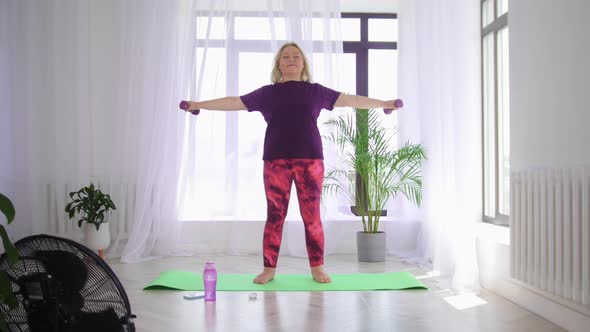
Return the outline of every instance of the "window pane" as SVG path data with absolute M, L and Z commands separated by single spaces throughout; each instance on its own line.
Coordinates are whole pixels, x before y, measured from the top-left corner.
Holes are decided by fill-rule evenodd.
M 336 55 L 332 55 L 333 61 L 338 61 L 338 64 L 331 64 L 338 69 L 334 70 L 326 69 L 325 59 L 326 57 L 322 54 L 313 53 L 314 62 L 313 73 L 314 81 L 333 89 L 346 94 L 356 94 L 356 54 L 352 53 L 348 53 Z M 352 109 L 348 107 L 339 107 L 330 112 L 322 111 L 317 121 L 321 133 L 324 134 L 329 129 L 324 123 L 332 118 L 352 112 Z M 326 75 L 331 75 L 334 83 L 338 86 L 333 86 L 327 83 Z M 325 156 L 328 156 L 327 148 L 330 143 L 324 141 L 324 150 Z M 338 56 L 338 60 L 334 59 Z M 333 74 L 337 74 L 336 78 Z
M 496 192 L 496 174 L 495 141 L 495 120 L 494 67 L 494 32 L 484 37 L 483 42 L 483 93 L 484 143 L 484 214 L 491 218 L 495 218 L 496 202 L 495 204 Z
M 482 5 L 482 27 L 486 27 L 489 24 L 494 20 L 494 0 L 485 0 Z
M 351 53 L 341 55 L 342 67 L 341 76 L 339 81 L 340 87 L 339 86 L 340 91 L 355 94 L 356 92 L 356 54 Z
M 196 76 L 195 85 L 198 89 L 194 92 L 201 100 L 217 98 L 226 94 L 226 48 L 204 48 L 198 47 L 196 54 Z
M 196 34 L 198 39 L 220 39 L 221 40 L 226 39 L 225 33 L 224 18 L 222 17 L 212 17 L 211 21 L 211 25 L 209 28 L 209 17 L 197 17 Z M 210 29 L 208 38 L 207 37 L 208 29 Z
M 397 50 L 384 50 L 370 49 L 368 53 L 369 59 L 369 74 L 368 78 L 369 86 L 369 97 L 387 100 L 392 99 L 397 96 L 397 83 L 396 79 L 397 75 Z
M 333 18 L 329 20 L 329 25 L 330 26 L 326 27 L 324 18 L 312 18 L 312 40 L 324 40 L 324 31 L 329 27 L 328 34 L 331 40 L 335 41 L 337 40 L 341 40 L 342 36 L 339 25 L 339 20 Z M 305 26 L 305 22 L 309 22 L 306 20 L 304 20 L 303 32 L 303 36 L 306 36 Z
M 356 54 L 352 53 L 338 54 L 331 54 L 331 64 L 326 64 L 327 57 L 323 54 L 314 53 L 312 58 L 308 60 L 313 60 L 312 71 L 312 77 L 314 82 L 317 82 L 333 89 L 346 93 L 355 94 L 356 92 Z M 332 86 L 327 82 L 332 82 L 339 85 L 337 86 Z
M 235 17 L 235 40 L 270 40 L 274 39 L 281 40 L 286 40 L 286 30 L 285 19 L 281 17 L 274 17 L 271 22 L 270 18 L 250 17 Z
M 185 131 L 184 146 L 194 147 L 196 156 L 207 156 L 207 162 L 197 161 L 182 163 L 196 168 L 194 180 L 185 184 L 189 188 L 183 197 L 184 203 L 180 204 L 183 208 L 180 212 L 180 219 L 187 220 L 207 219 L 217 215 L 227 215 L 226 209 L 227 205 L 223 203 L 225 195 L 225 180 L 226 159 L 225 146 L 226 142 L 225 119 L 223 112 L 201 112 L 197 121 L 208 124 L 193 132 L 193 136 L 189 138 L 188 131 Z M 208 48 L 206 54 L 203 48 L 197 48 L 196 55 L 196 76 L 195 81 L 198 89 L 192 93 L 199 100 L 203 100 L 222 97 L 226 92 L 226 50 L 221 48 Z M 187 121 L 186 125 L 194 125 L 194 122 Z M 204 60 L 207 66 L 201 66 Z M 199 81 L 202 73 L 201 84 Z
M 332 54 L 332 64 L 326 65 L 327 57 L 322 54 L 314 53 L 313 56 L 313 74 L 312 72 L 313 81 L 346 94 L 356 94 L 356 54 L 352 53 L 338 54 Z M 344 113 L 341 112 L 351 112 L 351 108 L 337 108 L 331 112 L 322 111 L 317 121 L 321 133 L 328 128 L 323 123 L 336 116 Z M 332 82 L 338 86 L 334 86 L 327 82 Z M 330 76 L 331 80 L 326 78 L 326 74 Z
M 368 56 L 369 58 L 369 75 L 368 77 L 369 87 L 368 91 L 369 97 L 384 100 L 391 100 L 397 98 L 397 50 L 369 50 Z M 394 135 L 397 124 L 397 111 L 387 116 L 379 109 L 383 126 L 387 128 L 392 138 L 392 147 L 397 148 L 397 135 Z
M 500 16 L 508 12 L 508 0 L 497 0 L 497 8 L 498 16 Z
M 390 42 L 397 41 L 398 37 L 398 28 L 397 19 L 368 19 L 368 35 L 369 41 L 388 41 Z
M 360 19 L 356 18 L 342 18 L 341 21 L 341 25 L 342 41 L 360 41 Z
M 497 70 L 498 80 L 497 84 L 498 90 L 498 148 L 499 166 L 498 170 L 499 184 L 499 214 L 509 215 L 510 163 L 510 140 L 509 85 L 508 38 L 508 28 L 504 28 L 498 32 L 497 37 L 497 62 L 498 66 Z
M 263 146 L 266 124 L 260 112 L 236 112 L 238 117 L 238 130 L 237 165 L 237 203 L 237 215 L 239 219 L 264 220 L 266 216 L 266 205 L 262 174 L 263 166 L 262 160 Z M 239 95 L 243 95 L 270 83 L 270 75 L 274 53 L 254 53 L 240 52 L 239 57 L 239 74 L 238 79 Z

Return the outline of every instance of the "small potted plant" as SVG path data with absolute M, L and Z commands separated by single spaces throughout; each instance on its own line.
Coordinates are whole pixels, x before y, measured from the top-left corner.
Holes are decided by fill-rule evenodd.
M 386 216 L 387 212 L 384 208 L 390 199 L 401 193 L 409 200 L 419 205 L 422 197 L 422 186 L 421 169 L 422 161 L 426 159 L 426 152 L 422 145 L 406 143 L 398 149 L 392 149 L 389 144 L 390 138 L 385 129 L 381 124 L 376 110 L 355 109 L 355 113 L 329 120 L 325 124 L 333 129 L 333 134 L 323 137 L 338 146 L 347 164 L 347 169 L 338 169 L 330 170 L 325 176 L 323 190 L 325 194 L 342 192 L 355 205 L 351 207 L 351 212 L 361 217 L 363 231 L 357 232 L 358 261 L 371 262 L 385 261 L 386 241 L 385 233 L 379 230 L 380 216 Z M 355 179 L 349 175 L 351 171 L 357 174 Z
M 109 224 L 104 216 L 111 210 L 117 210 L 109 195 L 102 193 L 100 189 L 91 184 L 83 188 L 76 192 L 69 193 L 71 200 L 65 207 L 65 211 L 70 219 L 78 218 L 77 223 L 80 228 L 84 223 L 84 230 L 86 245 L 90 248 L 98 251 L 100 256 L 103 257 L 103 250 L 109 247 L 110 241 L 110 233 Z

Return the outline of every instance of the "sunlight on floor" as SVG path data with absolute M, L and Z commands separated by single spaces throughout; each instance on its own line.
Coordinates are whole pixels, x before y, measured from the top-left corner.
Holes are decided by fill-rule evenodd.
M 474 294 L 461 294 L 463 295 L 450 296 L 443 298 L 444 300 L 458 310 L 462 310 L 474 307 L 485 304 L 487 304 L 487 302 L 481 298 Z
M 419 280 L 424 279 L 439 277 L 440 275 L 440 273 L 436 271 L 428 271 L 430 272 L 426 272 L 424 275 L 416 276 L 414 277 Z

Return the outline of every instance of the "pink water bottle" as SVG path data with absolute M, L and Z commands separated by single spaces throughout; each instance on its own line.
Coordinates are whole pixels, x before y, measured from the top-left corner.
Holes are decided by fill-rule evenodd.
M 213 262 L 207 262 L 203 274 L 203 278 L 205 294 L 205 301 L 216 301 L 216 295 L 217 273 Z

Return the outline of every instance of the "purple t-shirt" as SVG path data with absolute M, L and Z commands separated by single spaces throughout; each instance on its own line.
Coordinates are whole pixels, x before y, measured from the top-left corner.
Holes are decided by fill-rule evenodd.
M 318 84 L 301 81 L 288 81 L 286 82 L 267 85 L 240 97 L 243 103 L 249 111 L 260 111 L 268 125 L 265 134 L 263 160 L 269 160 L 289 158 L 316 159 L 323 159 L 323 151 L 321 138 L 317 124 L 317 119 L 322 109 L 332 110 L 340 94 L 341 93 Z

